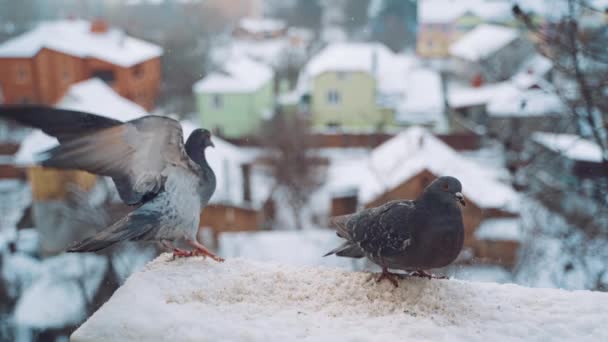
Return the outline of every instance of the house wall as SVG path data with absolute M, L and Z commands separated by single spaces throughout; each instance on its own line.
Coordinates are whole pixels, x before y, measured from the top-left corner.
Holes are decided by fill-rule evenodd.
M 213 102 L 214 93 L 200 93 L 196 95 L 197 107 L 201 120 L 202 126 L 221 133 L 221 135 L 230 138 L 254 135 L 259 132 L 263 119 L 263 113 L 273 109 L 274 94 L 272 86 L 273 82 L 269 81 L 263 87 L 252 93 L 227 93 L 219 94 L 222 99 L 222 106 L 214 109 Z
M 61 200 L 65 199 L 68 192 L 69 184 L 74 184 L 86 191 L 91 190 L 95 184 L 96 180 L 96 176 L 92 174 L 83 171 L 61 170 L 35 166 L 27 169 L 27 177 L 31 185 L 32 197 L 33 201 L 42 201 Z
M 490 262 L 510 268 L 514 267 L 517 261 L 517 255 L 520 244 L 519 242 L 506 240 L 505 241 L 481 240 L 475 242 L 474 249 L 474 254 L 478 257 L 480 262 Z
M 377 108 L 376 101 L 376 82 L 373 76 L 365 72 L 349 72 L 345 73 L 331 72 L 325 72 L 315 77 L 312 82 L 312 101 L 311 105 L 313 125 L 317 127 L 325 127 L 331 124 L 337 124 L 343 127 L 360 128 L 371 128 L 376 127 L 381 123 L 386 122 L 388 118 L 383 117 L 381 111 Z M 336 91 L 339 95 L 340 99 L 338 103 L 330 103 L 328 97 L 328 91 Z
M 121 95 L 141 105 L 149 111 L 153 108 L 158 94 L 160 83 L 160 58 L 154 58 L 141 63 L 141 67 L 136 66 L 125 68 L 103 61 L 91 58 L 83 59 L 45 48 L 31 58 L 0 58 L 0 83 L 5 103 L 9 104 L 30 103 L 53 105 L 64 96 L 71 85 L 89 78 L 98 70 L 112 70 L 115 74 L 115 81 L 111 86 Z M 143 71 L 136 74 L 135 69 Z
M 260 229 L 261 219 L 261 215 L 259 211 L 252 209 L 232 206 L 219 204 L 210 204 L 202 211 L 200 219 L 200 228 L 208 227 L 212 228 L 214 239 L 217 246 L 218 236 L 223 232 L 252 231 L 256 231 Z
M 424 23 L 419 25 L 419 29 L 417 37 L 417 42 L 416 51 L 419 56 L 429 58 L 441 58 L 448 57 L 449 53 L 449 46 L 461 36 L 457 31 L 455 22 L 450 22 L 448 23 Z

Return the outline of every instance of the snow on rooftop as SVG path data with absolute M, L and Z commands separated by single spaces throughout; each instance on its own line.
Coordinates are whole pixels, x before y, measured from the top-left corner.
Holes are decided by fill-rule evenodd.
M 56 106 L 62 108 L 87 112 L 122 121 L 129 121 L 147 115 L 146 110 L 142 107 L 119 95 L 110 87 L 102 81 L 96 78 L 92 78 L 72 85 L 62 99 L 57 102 Z M 30 165 L 34 163 L 36 154 L 47 150 L 57 145 L 57 140 L 45 134 L 39 130 L 34 130 L 23 140 L 15 158 L 16 165 Z
M 448 87 L 448 97 L 449 105 L 454 108 L 460 108 L 485 105 L 495 96 L 505 90 L 513 87 L 512 82 L 502 82 L 500 83 L 496 83 L 484 85 L 480 87 L 463 86 L 458 84 L 453 84 Z
M 162 55 L 162 47 L 129 36 L 117 29 L 110 29 L 104 33 L 94 33 L 90 32 L 91 22 L 82 20 L 60 20 L 43 22 L 35 28 L 0 45 L 0 57 L 16 57 L 31 58 L 44 48 L 83 58 L 95 58 L 124 67 L 128 67 Z
M 257 90 L 271 81 L 274 76 L 274 72 L 269 66 L 246 57 L 241 57 L 230 58 L 223 66 L 221 71 L 211 73 L 193 85 L 193 89 L 195 93 L 233 93 L 252 92 Z
M 553 68 L 553 62 L 549 59 L 537 53 L 534 54 L 534 55 L 523 62 L 518 71 L 512 78 L 512 82 L 521 89 L 529 88 L 544 80 L 545 75 Z
M 17 302 L 14 314 L 16 323 L 20 325 L 38 329 L 61 328 L 80 323 L 86 316 L 86 302 L 92 300 L 103 278 L 107 265 L 106 257 L 90 254 L 64 254 L 43 260 L 41 265 L 42 269 L 40 278 L 35 281 L 33 285 L 26 289 Z
M 557 94 L 539 89 L 520 90 L 515 87 L 503 88 L 501 92 L 495 94 L 493 98 L 487 103 L 487 115 L 497 117 L 522 117 L 537 116 L 558 115 L 562 113 L 565 109 L 562 101 Z
M 0 232 L 1 232 L 7 229 L 15 229 L 19 221 L 23 216 L 24 212 L 31 204 L 31 189 L 29 183 L 14 179 L 0 179 L 0 216 L 3 220 L 0 220 Z
M 472 14 L 488 21 L 505 21 L 512 17 L 511 8 L 512 4 L 508 1 L 484 0 L 424 0 L 418 2 L 418 14 L 419 22 L 425 24 L 447 24 L 456 20 L 460 17 L 466 14 Z
M 449 51 L 452 56 L 475 62 L 485 59 L 506 46 L 519 37 L 518 32 L 514 29 L 502 26 L 486 24 L 480 24 L 471 31 L 467 33 L 449 47 Z
M 553 151 L 561 154 L 570 159 L 575 160 L 598 163 L 602 161 L 602 152 L 600 148 L 596 143 L 573 134 L 559 134 L 539 132 L 534 132 L 532 138 L 536 143 L 540 144 Z
M 284 21 L 278 19 L 266 18 L 261 18 L 247 17 L 241 19 L 238 24 L 239 28 L 243 29 L 252 33 L 261 33 L 272 32 L 281 30 L 285 29 L 286 25 Z
M 308 267 L 249 261 L 245 259 L 230 259 L 221 264 L 199 258 L 173 260 L 165 253 L 129 279 L 101 308 L 70 337 L 73 342 L 109 340 L 132 341 L 198 341 L 202 339 L 228 341 L 402 341 L 406 340 L 453 341 L 520 340 L 550 340 L 554 339 L 595 341 L 608 339 L 608 331 L 603 324 L 608 313 L 608 293 L 584 291 L 571 292 L 557 289 L 533 289 L 510 284 L 481 283 L 455 280 L 430 280 L 418 278 L 405 278 L 396 289 L 388 282 L 377 283 L 369 280 L 371 274 L 320 267 Z
M 504 241 L 521 241 L 523 233 L 521 229 L 520 220 L 517 218 L 494 218 L 492 219 L 486 219 L 482 221 L 480 225 L 476 230 L 474 234 L 477 240 Z
M 330 168 L 330 178 L 331 186 L 336 189 L 355 186 L 359 187 L 359 195 L 362 203 L 368 203 L 384 193 L 408 180 L 424 170 L 428 170 L 436 176 L 453 176 L 459 179 L 463 186 L 463 194 L 470 200 L 482 208 L 499 208 L 509 211 L 517 211 L 518 195 L 512 187 L 496 179 L 496 172 L 490 167 L 485 167 L 464 157 L 437 138 L 425 129 L 418 127 L 413 127 L 405 130 L 376 148 L 372 152 L 368 158 L 347 163 Z
M 425 125 L 431 125 L 438 131 L 442 131 L 447 130 L 447 121 L 444 111 L 444 105 L 440 75 L 436 71 L 425 68 L 415 68 L 406 73 L 406 78 L 401 80 L 407 87 L 404 93 L 404 97 L 397 108 L 396 121 L 403 123 Z

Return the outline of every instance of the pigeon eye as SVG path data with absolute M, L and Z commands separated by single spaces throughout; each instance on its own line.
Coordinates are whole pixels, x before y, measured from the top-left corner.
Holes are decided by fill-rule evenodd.
M 448 183 L 444 183 L 443 186 L 443 188 L 445 191 L 449 190 L 449 185 Z

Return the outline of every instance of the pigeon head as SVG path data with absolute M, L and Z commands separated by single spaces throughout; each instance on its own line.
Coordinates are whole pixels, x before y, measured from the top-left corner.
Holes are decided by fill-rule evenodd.
M 187 150 L 188 147 L 203 150 L 208 147 L 215 147 L 211 139 L 211 133 L 206 129 L 199 129 L 194 130 L 190 135 L 187 140 L 186 145 Z
M 445 177 L 440 177 L 435 180 L 428 186 L 426 188 L 423 195 L 430 195 L 439 196 L 439 198 L 453 200 L 458 201 L 461 205 L 466 206 L 466 202 L 462 193 L 462 186 L 459 180 L 453 177 L 447 176 L 443 176 Z

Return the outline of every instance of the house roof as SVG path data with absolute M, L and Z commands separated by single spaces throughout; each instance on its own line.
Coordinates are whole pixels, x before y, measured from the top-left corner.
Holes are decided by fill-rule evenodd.
M 479 240 L 504 241 L 521 241 L 523 237 L 523 233 L 521 229 L 520 220 L 517 218 L 494 218 L 492 219 L 486 219 L 482 221 L 480 225 L 476 230 L 474 234 L 475 238 Z
M 403 81 L 406 86 L 406 89 L 398 107 L 396 116 L 396 120 L 404 123 L 424 125 L 428 124 L 432 124 L 439 130 L 447 129 L 447 121 L 445 117 L 441 81 L 439 73 L 433 70 L 425 68 L 414 68 L 407 73 Z
M 600 148 L 596 143 L 573 134 L 559 134 L 539 132 L 535 132 L 532 136 L 533 141 L 544 146 L 553 151 L 563 155 L 569 159 L 581 161 L 598 163 L 602 161 L 602 152 Z
M 496 21 L 504 20 L 512 17 L 511 8 L 512 4 L 508 1 L 484 0 L 424 0 L 418 2 L 418 14 L 419 22 L 424 24 L 431 23 L 441 24 L 451 22 L 468 13 L 470 13 L 484 19 Z
M 87 112 L 114 119 L 124 121 L 132 120 L 147 115 L 146 110 L 142 107 L 121 96 L 105 83 L 99 79 L 93 78 L 72 85 L 68 90 L 65 96 L 57 102 L 57 106 L 63 108 Z M 45 134 L 39 130 L 33 130 L 22 142 L 15 159 L 17 164 L 26 165 L 34 163 L 37 154 L 53 147 L 57 144 L 57 140 Z
M 91 23 L 83 20 L 61 20 L 41 23 L 35 28 L 0 45 L 0 57 L 30 58 L 37 54 L 40 50 L 44 48 L 83 58 L 87 57 L 95 58 L 124 67 L 128 67 L 162 55 L 162 48 L 156 45 L 127 35 L 122 31 L 115 29 L 110 29 L 105 33 L 94 33 L 90 32 Z
M 518 32 L 514 29 L 502 26 L 486 24 L 482 24 L 466 34 L 449 47 L 449 51 L 452 56 L 475 62 L 482 60 L 490 56 L 497 51 L 503 48 L 519 37 Z
M 330 170 L 330 175 L 333 188 L 341 188 L 357 186 L 362 203 L 369 203 L 386 192 L 396 187 L 425 170 L 430 172 L 437 176 L 453 176 L 459 178 L 463 185 L 463 192 L 466 197 L 482 208 L 495 208 L 511 211 L 517 211 L 517 194 L 512 187 L 498 180 L 494 171 L 464 157 L 437 138 L 427 130 L 419 127 L 413 127 L 403 131 L 391 139 L 374 149 L 369 157 L 365 159 L 343 164 Z
M 238 26 L 242 29 L 248 31 L 252 33 L 260 33 L 271 32 L 281 30 L 286 28 L 286 23 L 282 20 L 275 19 L 269 18 L 259 18 L 247 17 L 240 20 Z
M 521 88 L 529 88 L 536 85 L 540 82 L 544 82 L 544 78 L 553 67 L 553 62 L 549 59 L 537 53 L 536 53 L 523 62 L 516 74 L 511 78 L 514 84 Z
M 213 72 L 197 82 L 193 86 L 194 93 L 243 93 L 255 91 L 269 82 L 274 76 L 274 72 L 269 66 L 246 57 L 241 56 L 232 58 L 224 64 L 221 72 Z
M 545 91 L 541 89 L 519 89 L 514 87 L 503 88 L 501 92 L 495 94 L 491 100 L 487 104 L 487 112 L 489 116 L 498 117 L 527 117 L 536 116 L 559 115 L 565 110 L 562 100 L 554 93 Z
M 448 88 L 448 97 L 449 105 L 454 108 L 461 108 L 475 106 L 484 105 L 491 101 L 492 98 L 504 90 L 512 87 L 513 85 L 509 82 L 501 82 L 497 83 L 489 84 L 478 87 L 465 86 L 458 84 L 451 84 Z

